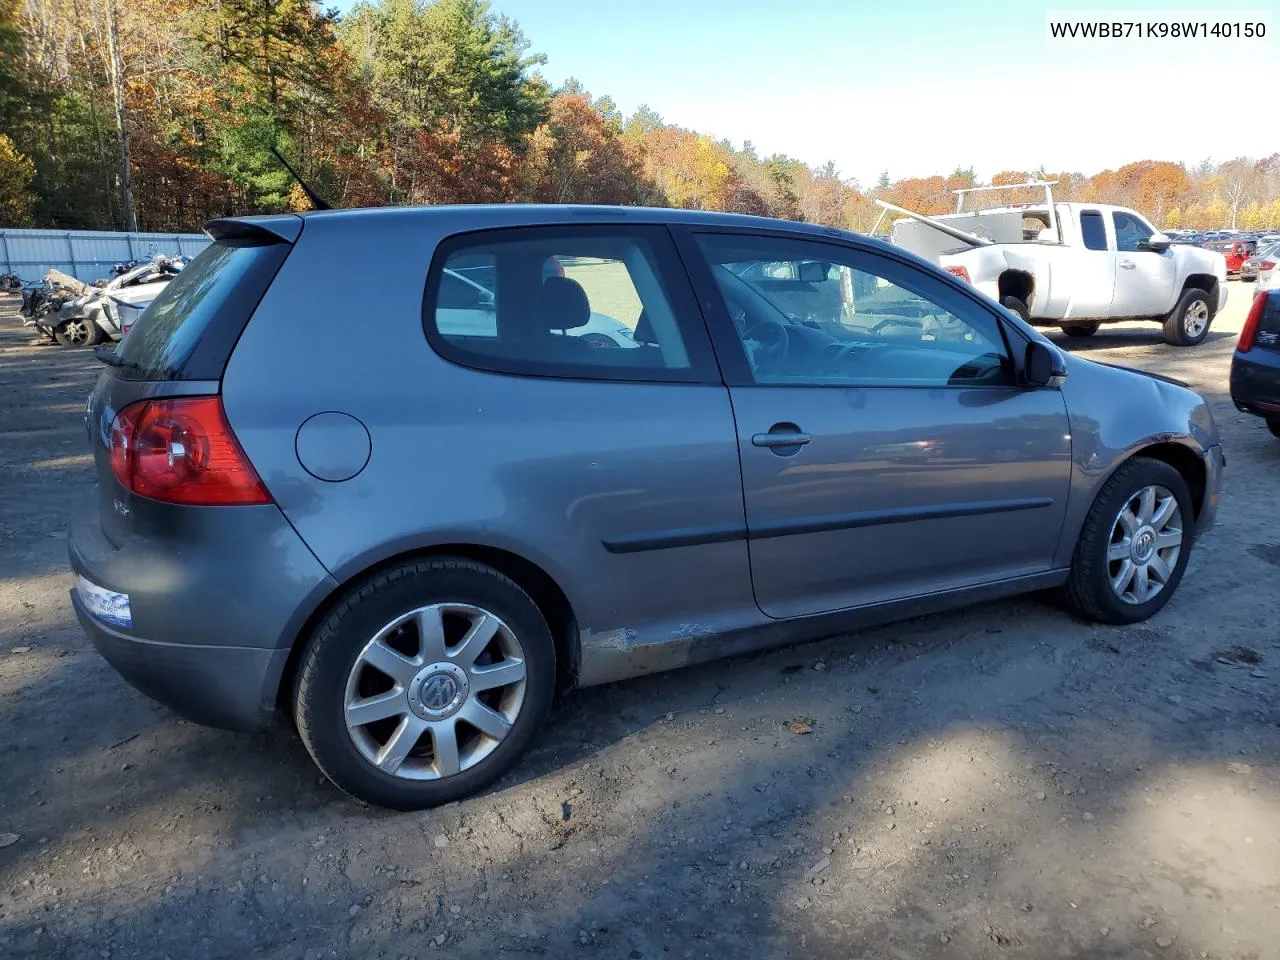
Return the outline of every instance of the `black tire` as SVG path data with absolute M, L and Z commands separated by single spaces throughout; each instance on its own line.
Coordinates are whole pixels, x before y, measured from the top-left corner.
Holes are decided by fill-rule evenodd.
M 1208 335 L 1213 317 L 1213 309 L 1206 292 L 1197 288 L 1187 288 L 1175 307 L 1162 324 L 1166 343 L 1176 346 L 1195 346 L 1204 341 Z M 1197 335 L 1188 334 L 1185 323 L 1188 313 L 1196 303 L 1202 303 L 1207 315 L 1203 328 Z
M 63 321 L 54 328 L 54 339 L 61 345 L 65 347 L 91 347 L 101 342 L 104 336 L 100 327 L 88 317 L 81 317 Z
M 466 560 L 438 558 L 409 563 L 379 573 L 351 591 L 317 627 L 302 655 L 294 685 L 294 718 L 300 737 L 319 768 L 335 785 L 361 801 L 398 810 L 421 809 L 459 800 L 489 785 L 515 764 L 549 711 L 555 689 L 556 667 L 555 645 L 545 619 L 534 601 L 515 582 L 488 566 Z M 385 773 L 366 760 L 352 740 L 345 722 L 346 681 L 360 649 L 386 624 L 416 607 L 445 602 L 468 603 L 493 613 L 506 622 L 520 642 L 526 669 L 524 700 L 509 732 L 486 758 L 451 776 L 433 780 L 412 780 Z
M 1267 418 L 1266 423 L 1270 431 L 1275 437 L 1280 438 L 1280 418 Z
M 1061 326 L 1063 331 L 1067 336 L 1081 338 L 1093 336 L 1100 328 L 1100 323 L 1089 323 L 1087 324 L 1074 324 Z
M 1138 456 L 1122 464 L 1101 489 L 1087 515 L 1076 543 L 1069 579 L 1063 589 L 1066 602 L 1080 616 L 1096 622 L 1110 624 L 1129 624 L 1146 620 L 1160 610 L 1176 592 L 1193 546 L 1194 513 L 1188 484 L 1178 471 L 1166 463 Z M 1113 524 L 1124 505 L 1145 487 L 1154 484 L 1163 486 L 1174 495 L 1181 512 L 1183 527 L 1183 544 L 1171 576 L 1162 590 L 1148 602 L 1141 604 L 1128 603 L 1118 597 L 1111 587 L 1107 556 Z
M 1012 312 L 1016 314 L 1024 321 L 1030 322 L 1029 308 L 1026 303 L 1019 298 L 1011 295 L 1007 295 L 1001 298 L 1001 305 Z

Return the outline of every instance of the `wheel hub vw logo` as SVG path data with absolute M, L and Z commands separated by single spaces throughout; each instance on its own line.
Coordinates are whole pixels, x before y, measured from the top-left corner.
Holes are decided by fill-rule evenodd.
M 458 685 L 455 679 L 446 673 L 439 673 L 426 679 L 421 686 L 420 695 L 422 704 L 429 709 L 435 711 L 442 711 L 452 704 L 458 693 Z
M 1134 559 L 1139 562 L 1143 562 L 1147 560 L 1153 552 L 1154 536 L 1152 532 L 1148 530 L 1143 530 L 1134 538 L 1132 551 Z

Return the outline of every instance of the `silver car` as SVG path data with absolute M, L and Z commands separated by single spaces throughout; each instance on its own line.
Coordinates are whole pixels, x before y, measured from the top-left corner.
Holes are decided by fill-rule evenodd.
M 1239 276 L 1242 281 L 1256 281 L 1263 278 L 1263 274 L 1268 274 L 1274 271 L 1280 258 L 1280 242 L 1267 243 L 1259 242 L 1257 253 L 1245 260 L 1241 265 Z
M 100 484 L 71 520 L 72 601 L 91 642 L 136 687 L 199 722 L 252 730 L 288 713 L 317 764 L 341 789 L 372 803 L 406 810 L 458 799 L 490 783 L 517 761 L 560 692 L 1028 591 L 1057 588 L 1076 615 L 1106 623 L 1138 622 L 1160 611 L 1177 588 L 1196 537 L 1213 525 L 1224 459 L 1206 402 L 1182 383 L 1065 355 L 1019 319 L 946 273 L 900 249 L 840 230 L 741 216 L 630 208 L 499 206 L 335 211 L 211 222 L 212 245 L 167 286 L 107 362 L 85 412 Z M 624 324 L 634 345 L 614 348 L 571 335 L 599 315 Z M 443 302 L 445 277 L 484 276 L 485 297 Z M 377 303 L 342 277 L 378 275 Z

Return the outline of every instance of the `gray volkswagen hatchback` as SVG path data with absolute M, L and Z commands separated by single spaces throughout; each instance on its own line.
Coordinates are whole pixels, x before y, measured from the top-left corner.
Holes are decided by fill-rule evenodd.
M 741 216 L 624 208 L 500 206 L 357 210 L 211 222 L 212 244 L 158 298 L 106 363 L 85 414 L 101 482 L 71 520 L 72 603 L 90 640 L 130 683 L 194 721 L 253 730 L 288 712 L 317 765 L 342 789 L 373 804 L 414 809 L 460 798 L 491 782 L 515 762 L 562 691 L 1020 592 L 1058 587 L 1079 615 L 1111 624 L 1144 620 L 1168 602 L 1217 507 L 1223 456 L 1206 402 L 1178 382 L 1066 356 L 1017 318 L 928 263 L 884 243 L 832 229 Z

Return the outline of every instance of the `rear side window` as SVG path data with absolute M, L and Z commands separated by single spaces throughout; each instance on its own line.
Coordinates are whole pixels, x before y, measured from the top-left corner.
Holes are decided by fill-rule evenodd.
M 1101 213 L 1096 211 L 1085 211 L 1080 214 L 1081 231 L 1085 248 L 1091 250 L 1107 250 L 1107 245 L 1104 225 Z
M 122 363 L 115 368 L 118 375 L 133 379 L 220 379 L 231 350 L 291 248 L 286 242 L 266 243 L 237 240 L 218 240 L 203 251 L 162 290 L 115 350 Z
M 661 227 L 636 226 L 624 228 L 585 225 L 486 231 L 452 238 L 440 247 L 431 268 L 424 305 L 424 329 L 433 347 L 448 360 L 497 372 L 592 379 L 702 382 L 719 380 L 704 324 L 667 232 Z

